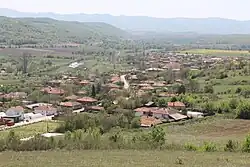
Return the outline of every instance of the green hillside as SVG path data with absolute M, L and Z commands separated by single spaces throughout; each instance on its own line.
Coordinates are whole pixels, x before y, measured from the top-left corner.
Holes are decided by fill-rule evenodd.
M 68 42 L 83 43 L 89 41 L 97 41 L 103 39 L 111 39 L 120 38 L 125 36 L 128 34 L 122 30 L 108 24 L 104 23 L 86 23 L 74 22 L 60 21 L 47 18 L 17 18 L 19 19 L 4 17 L 0 17 L 0 43 L 7 44 L 14 44 L 18 45 L 27 44 L 48 43 L 46 44 L 53 43 L 64 43 Z

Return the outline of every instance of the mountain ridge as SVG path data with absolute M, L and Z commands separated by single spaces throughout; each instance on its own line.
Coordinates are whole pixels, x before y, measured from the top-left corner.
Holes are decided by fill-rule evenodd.
M 36 18 L 13 18 L 4 16 L 0 16 L 0 43 L 7 44 L 19 45 L 30 44 L 39 44 L 44 43 L 48 44 L 53 43 L 66 43 L 70 42 L 77 43 L 82 43 L 100 41 L 108 39 L 109 40 L 122 38 L 128 35 L 128 33 L 120 29 L 106 23 L 101 23 L 89 22 L 91 23 L 83 22 L 85 23 L 74 21 L 61 21 L 50 18 L 42 18 L 44 17 Z
M 43 13 L 36 13 L 20 12 L 10 9 L 0 8 L 0 15 L 11 17 L 46 17 L 58 20 L 68 21 L 91 22 L 101 22 L 106 23 L 125 30 L 134 31 L 146 31 L 169 32 L 193 32 L 203 34 L 250 34 L 250 20 L 242 21 L 230 19 L 212 17 L 210 18 L 158 18 L 146 16 L 123 16 L 125 15 L 117 16 L 113 16 L 109 14 L 86 14 L 82 13 L 76 14 L 59 14 L 51 12 Z

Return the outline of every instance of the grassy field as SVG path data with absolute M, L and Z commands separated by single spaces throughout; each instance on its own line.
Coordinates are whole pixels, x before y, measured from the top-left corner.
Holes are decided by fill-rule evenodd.
M 166 139 L 168 143 L 177 143 L 175 144 L 191 143 L 195 144 L 199 146 L 203 144 L 205 141 L 208 142 L 214 142 L 217 146 L 220 149 L 224 149 L 223 148 L 229 139 L 239 142 L 243 143 L 242 142 L 247 135 L 250 134 L 250 121 L 248 120 L 227 119 L 217 116 L 215 117 L 211 117 L 204 120 L 195 122 L 191 121 L 184 124 L 180 124 L 164 125 L 163 126 L 166 132 Z
M 189 52 L 187 53 L 191 54 L 202 54 L 206 55 L 221 56 L 245 56 L 245 55 L 249 56 L 250 54 L 248 51 L 244 51 L 232 50 L 223 50 L 207 49 L 194 49 L 190 50 L 183 51 L 183 53 Z
M 47 129 L 47 123 L 45 122 L 38 122 L 40 123 L 35 123 L 30 125 L 19 127 L 11 129 L 11 130 L 1 131 L 0 134 L 0 138 L 2 138 L 6 137 L 12 129 L 16 135 L 20 136 L 20 138 L 23 138 L 33 136 L 37 134 L 46 133 Z M 54 130 L 58 127 L 59 123 L 55 122 L 48 122 L 49 131 L 53 131 Z
M 43 166 L 56 167 L 60 166 L 63 167 L 73 166 L 76 167 L 118 167 L 116 166 L 125 167 L 166 167 L 164 166 L 173 167 L 177 167 L 181 166 L 190 167 L 211 167 L 215 166 L 226 167 L 246 167 L 250 166 L 250 154 L 234 153 L 203 153 L 172 151 L 138 151 L 116 150 L 111 151 L 58 151 L 36 152 L 5 152 L 1 153 L 0 160 L 1 161 L 0 166 L 3 167 L 45 167 Z

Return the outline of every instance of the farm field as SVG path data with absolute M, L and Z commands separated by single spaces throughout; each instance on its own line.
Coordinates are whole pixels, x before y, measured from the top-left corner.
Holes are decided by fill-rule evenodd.
M 182 51 L 182 53 L 186 53 L 186 52 L 190 54 L 202 54 L 216 56 L 247 56 L 245 55 L 249 56 L 250 54 L 248 51 L 231 50 L 225 50 L 209 49 L 190 49 L 192 50 L 188 50 Z
M 228 119 L 220 117 L 221 116 L 217 116 L 215 117 L 205 118 L 205 120 L 197 120 L 199 121 L 195 122 L 192 120 L 186 122 L 182 124 L 180 123 L 171 125 L 163 126 L 166 132 L 166 139 L 168 143 L 174 143 L 179 144 L 186 143 L 190 143 L 198 145 L 202 145 L 205 142 L 212 142 L 216 144 L 219 149 L 224 149 L 221 147 L 224 147 L 228 140 L 232 140 L 243 143 L 242 142 L 247 135 L 250 134 L 250 121 L 248 120 Z
M 211 167 L 215 166 L 242 167 L 246 167 L 250 165 L 250 154 L 234 153 L 208 153 L 172 151 L 130 151 L 124 150 L 102 151 L 89 151 L 58 151 L 36 152 L 5 152 L 1 153 L 0 160 L 1 162 L 0 167 L 42 167 L 47 166 L 52 167 L 56 167 L 60 166 L 65 167 L 69 166 L 80 167 L 128 167 L 134 166 L 139 167 L 153 167 L 151 166 L 164 167 L 166 166 L 171 167 L 176 167 L 180 166 L 191 167 Z
M 4 137 L 8 136 L 8 135 L 11 130 L 15 132 L 15 134 L 19 136 L 20 138 L 24 138 L 33 136 L 37 134 L 39 134 L 46 133 L 47 129 L 47 123 L 45 122 L 38 122 L 40 123 L 35 123 L 30 125 L 19 127 L 4 131 L 0 131 L 0 139 L 4 138 Z M 48 122 L 49 131 L 53 131 L 58 127 L 59 123 L 57 122 Z

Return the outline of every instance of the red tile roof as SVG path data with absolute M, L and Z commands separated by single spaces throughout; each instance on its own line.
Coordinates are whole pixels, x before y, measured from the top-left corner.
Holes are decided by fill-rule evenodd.
M 143 116 L 142 116 L 140 120 L 141 124 L 141 126 L 148 127 L 154 126 L 155 125 L 163 123 L 162 122 L 162 121 L 153 117 Z
M 49 94 L 60 95 L 64 94 L 66 92 L 62 89 L 58 88 L 43 88 L 41 91 Z
M 149 112 L 156 114 L 168 114 L 168 109 L 166 108 L 152 107 L 143 107 L 135 109 L 136 112 L 140 112 L 151 113 Z
M 97 102 L 98 100 L 91 97 L 84 97 L 76 100 L 79 102 L 87 102 L 88 103 Z
M 121 82 L 120 81 L 120 77 L 118 76 L 113 76 L 110 81 L 113 83 Z
M 82 85 L 86 85 L 90 84 L 90 82 L 86 80 L 84 80 L 79 83 Z
M 61 101 L 60 106 L 69 107 L 71 107 L 79 105 L 81 105 L 81 103 L 77 102 L 62 102 Z
M 88 107 L 88 109 L 97 111 L 101 111 L 104 110 L 104 107 L 96 106 L 92 106 Z
M 185 104 L 181 102 L 168 102 L 168 107 L 185 107 Z
M 67 100 L 77 100 L 79 97 L 75 95 L 72 95 L 65 98 Z

